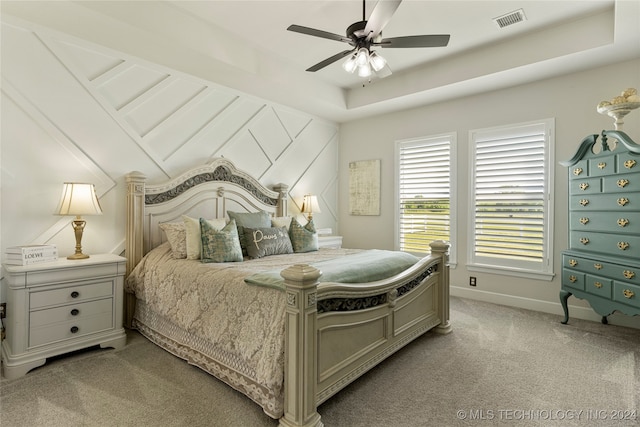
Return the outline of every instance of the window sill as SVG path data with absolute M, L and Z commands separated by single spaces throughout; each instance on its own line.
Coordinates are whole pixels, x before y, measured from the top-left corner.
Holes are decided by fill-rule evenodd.
M 555 277 L 555 273 L 526 270 L 514 268 L 510 268 L 477 264 L 469 264 L 466 268 L 470 271 L 480 272 L 494 274 L 512 276 L 530 279 L 550 281 Z

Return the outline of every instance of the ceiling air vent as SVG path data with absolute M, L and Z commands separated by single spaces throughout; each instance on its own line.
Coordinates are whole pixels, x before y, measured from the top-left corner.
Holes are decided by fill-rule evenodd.
M 524 13 L 523 9 L 520 9 L 509 13 L 493 19 L 500 29 L 517 23 L 526 20 L 526 17 Z

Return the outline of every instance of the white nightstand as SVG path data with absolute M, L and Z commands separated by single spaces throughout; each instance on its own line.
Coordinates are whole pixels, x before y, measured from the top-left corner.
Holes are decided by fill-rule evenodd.
M 126 258 L 111 254 L 103 254 L 80 260 L 60 259 L 54 262 L 23 266 L 3 265 L 7 287 L 6 338 L 2 343 L 3 373 L 6 379 L 12 379 L 23 375 L 33 368 L 43 365 L 49 357 L 99 344 L 102 347 L 122 348 L 126 343 L 126 336 L 123 326 L 123 288 Z
M 318 237 L 318 244 L 319 248 L 341 248 L 342 244 L 342 236 L 326 235 Z

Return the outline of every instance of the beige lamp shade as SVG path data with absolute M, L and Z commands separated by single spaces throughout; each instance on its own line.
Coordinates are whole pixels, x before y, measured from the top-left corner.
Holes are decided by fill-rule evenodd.
M 79 260 L 89 258 L 89 255 L 82 253 L 82 248 L 81 244 L 83 231 L 87 222 L 80 217 L 83 215 L 101 215 L 102 211 L 96 194 L 94 185 L 86 183 L 74 183 L 66 182 L 63 186 L 63 190 L 58 212 L 59 215 L 74 215 L 77 217 L 72 221 L 76 242 L 75 253 L 66 258 L 73 260 Z
M 308 219 L 311 220 L 314 213 L 321 213 L 318 202 L 317 196 L 308 194 L 304 196 L 303 203 L 302 202 L 301 212 L 308 214 Z
M 77 183 L 67 182 L 63 184 L 63 190 L 58 213 L 60 215 L 74 215 L 78 216 L 85 215 L 99 215 L 103 213 L 96 194 L 94 185 L 87 183 Z

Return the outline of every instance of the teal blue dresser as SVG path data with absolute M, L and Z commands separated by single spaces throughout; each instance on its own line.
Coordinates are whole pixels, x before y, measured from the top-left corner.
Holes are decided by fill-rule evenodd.
M 562 252 L 562 282 L 560 297 L 565 316 L 562 323 L 566 324 L 569 318 L 567 302 L 570 295 L 587 300 L 596 313 L 602 316 L 602 323 L 607 323 L 607 316 L 616 311 L 629 315 L 640 315 L 640 146 L 622 131 L 603 131 L 601 135 L 591 135 L 583 140 L 576 154 L 569 160 L 560 163 L 569 168 L 569 249 Z

